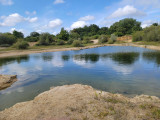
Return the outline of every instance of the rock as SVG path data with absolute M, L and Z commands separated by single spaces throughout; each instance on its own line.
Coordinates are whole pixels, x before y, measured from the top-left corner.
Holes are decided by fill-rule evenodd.
M 114 94 L 106 92 L 96 90 L 89 86 L 76 84 L 74 85 L 68 85 L 51 88 L 50 90 L 43 93 L 37 96 L 34 100 L 17 104 L 10 108 L 0 112 L 0 120 L 103 120 L 146 120 L 159 120 L 160 118 L 160 99 L 156 97 L 144 96 L 146 95 L 137 96 L 134 98 L 129 98 L 119 94 Z
M 0 90 L 10 87 L 13 83 L 17 81 L 17 75 L 0 75 Z

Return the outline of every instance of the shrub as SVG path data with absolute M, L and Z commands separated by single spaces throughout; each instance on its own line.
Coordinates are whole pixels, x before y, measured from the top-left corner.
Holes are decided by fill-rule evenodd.
M 108 42 L 108 37 L 106 35 L 102 35 L 101 37 L 100 35 L 99 42 L 100 43 L 102 43 L 100 44 Z
M 114 41 L 110 39 L 108 42 L 108 44 L 113 44 L 114 42 Z
M 12 34 L 6 33 L 0 33 L 0 44 L 1 46 L 5 46 L 5 45 L 9 46 L 13 45 L 16 41 L 16 39 Z
M 73 41 L 73 44 L 71 44 L 75 47 L 83 47 L 82 43 L 80 42 L 82 41 L 77 40 Z
M 65 44 L 64 40 L 57 40 L 57 45 L 65 45 Z
M 95 35 L 91 38 L 94 39 L 98 39 L 99 37 L 99 35 Z
M 84 37 L 82 43 L 84 44 L 91 43 L 91 38 L 89 37 Z
M 115 34 L 111 34 L 110 40 L 114 42 L 118 41 L 117 40 L 117 36 Z
M 72 44 L 74 40 L 73 39 L 69 39 L 67 42 L 67 44 L 71 45 Z
M 19 40 L 18 41 L 18 42 L 14 44 L 14 47 L 18 49 L 27 49 L 29 46 L 29 44 L 25 41 L 21 39 Z
M 27 37 L 26 36 L 25 41 L 32 42 L 37 42 L 39 39 L 39 37 Z
M 144 40 L 143 39 L 144 32 L 142 31 L 138 31 L 134 33 L 133 36 L 133 42 L 140 41 Z
M 53 43 L 51 42 L 54 42 L 53 36 L 48 33 L 42 33 L 39 38 L 39 43 L 37 44 L 42 45 L 49 45 Z

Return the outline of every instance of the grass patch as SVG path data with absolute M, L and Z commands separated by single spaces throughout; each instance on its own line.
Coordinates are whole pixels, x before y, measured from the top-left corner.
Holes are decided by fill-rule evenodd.
M 118 99 L 113 97 L 111 98 L 104 98 L 106 97 L 103 98 L 105 102 L 107 102 L 115 104 L 119 103 L 123 103 L 124 102 Z

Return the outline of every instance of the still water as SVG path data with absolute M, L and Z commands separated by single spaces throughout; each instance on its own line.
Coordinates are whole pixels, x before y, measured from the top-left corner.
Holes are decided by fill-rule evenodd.
M 133 47 L 117 47 L 104 47 L 75 51 L 52 52 L 48 53 L 31 54 L 26 56 L 14 57 L 0 59 L 0 74 L 14 74 L 18 75 L 18 81 L 11 86 L 11 87 L 0 92 L 0 110 L 10 107 L 19 102 L 31 100 L 36 96 L 41 93 L 45 91 L 50 89 L 50 87 L 63 85 L 74 84 L 82 84 L 89 85 L 97 89 L 109 92 L 123 94 L 130 97 L 132 96 L 144 94 L 157 96 L 160 97 L 160 52 L 143 48 Z

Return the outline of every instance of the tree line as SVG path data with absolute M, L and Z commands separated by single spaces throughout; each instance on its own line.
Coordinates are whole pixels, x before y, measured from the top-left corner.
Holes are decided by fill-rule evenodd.
M 0 33 L 0 46 L 3 47 L 7 47 L 11 46 L 16 48 L 19 49 L 25 49 L 29 47 L 28 41 L 29 42 L 37 42 L 37 46 L 59 45 L 66 45 L 64 44 L 72 45 L 76 47 L 80 47 L 84 45 L 85 44 L 91 43 L 91 39 L 99 39 L 99 43 L 105 43 L 107 42 L 111 44 L 115 42 L 118 36 L 130 35 L 134 34 L 134 36 L 141 34 L 140 32 L 144 31 L 141 26 L 141 22 L 137 21 L 136 19 L 130 18 L 126 18 L 121 20 L 120 21 L 115 23 L 109 27 L 100 27 L 94 24 L 80 28 L 76 28 L 70 31 L 68 31 L 63 28 L 61 30 L 57 35 L 54 35 L 49 33 L 45 33 L 31 32 L 29 36 L 25 37 L 24 36 L 23 32 L 13 31 L 13 33 Z M 138 36 L 138 38 L 139 40 L 141 36 Z M 145 32 L 142 33 L 145 34 Z

